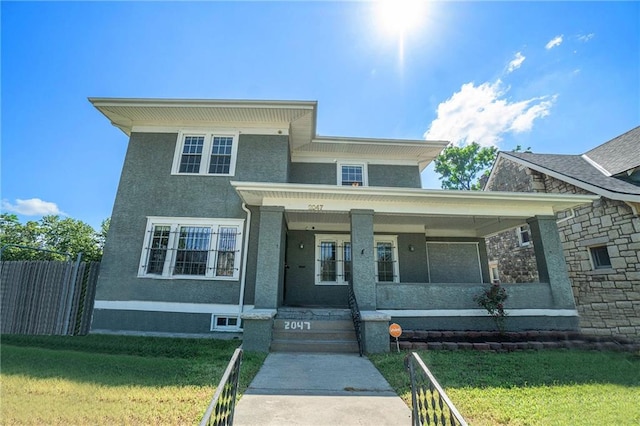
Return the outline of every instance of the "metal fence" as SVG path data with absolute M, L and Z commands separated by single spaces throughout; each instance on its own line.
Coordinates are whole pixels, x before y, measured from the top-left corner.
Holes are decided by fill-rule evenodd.
M 405 365 L 410 374 L 413 410 L 412 411 L 412 426 L 427 425 L 453 425 L 467 426 L 466 422 L 457 410 L 444 391 L 417 353 L 411 352 L 405 359 Z
M 100 262 L 82 262 L 78 261 L 74 262 L 50 261 L 12 261 L 0 262 L 0 277 L 1 319 L 0 332 L 14 334 L 81 335 L 87 334 L 89 330 L 95 295 L 95 291 Z
M 215 393 L 200 423 L 200 426 L 212 425 L 219 426 L 232 425 L 236 401 L 238 383 L 243 352 L 241 348 L 235 349 L 235 351 L 219 383 Z
M 350 308 L 352 319 L 354 326 L 359 352 L 359 354 L 362 358 L 364 350 L 362 338 L 362 328 L 360 311 L 359 309 L 353 288 L 353 284 L 349 282 L 348 289 L 348 303 Z

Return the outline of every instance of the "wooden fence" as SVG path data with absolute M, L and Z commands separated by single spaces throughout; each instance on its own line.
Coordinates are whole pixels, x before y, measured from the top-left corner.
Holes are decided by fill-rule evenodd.
M 100 262 L 26 261 L 0 261 L 0 309 L 0 333 L 15 334 L 76 335 L 88 334 L 93 308 L 96 285 Z

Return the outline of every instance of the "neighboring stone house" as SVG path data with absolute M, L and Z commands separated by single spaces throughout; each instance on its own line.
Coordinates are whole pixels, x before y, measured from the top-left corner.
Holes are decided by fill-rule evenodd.
M 581 155 L 563 155 L 504 152 L 499 153 L 484 191 L 505 191 L 586 194 L 594 194 L 600 197 L 589 205 L 558 213 L 557 223 L 580 319 L 580 329 L 587 334 L 618 336 L 639 339 L 640 331 L 640 127 L 637 127 Z M 487 243 L 489 261 L 501 282 L 516 283 L 529 280 L 538 273 L 534 259 L 535 241 L 524 241 L 521 236 L 528 226 L 523 222 L 523 228 L 517 228 L 489 237 Z
M 421 189 L 420 173 L 448 143 L 444 141 L 374 139 L 317 136 L 317 102 L 290 101 L 129 99 L 91 98 L 91 103 L 130 138 L 114 205 L 96 293 L 92 332 L 169 334 L 242 337 L 245 349 L 266 351 L 278 347 L 291 331 L 304 342 L 321 337 L 334 316 L 349 315 L 350 292 L 354 294 L 359 306 L 365 352 L 389 351 L 389 321 L 408 329 L 439 330 L 481 330 L 494 328 L 491 318 L 472 300 L 490 281 L 484 237 L 527 221 L 532 224 L 532 241 L 541 248 L 537 267 L 545 269 L 539 281 L 510 289 L 508 329 L 577 329 L 577 313 L 563 259 L 554 213 L 593 201 L 591 195 L 519 194 Z M 323 350 L 335 347 L 325 340 Z

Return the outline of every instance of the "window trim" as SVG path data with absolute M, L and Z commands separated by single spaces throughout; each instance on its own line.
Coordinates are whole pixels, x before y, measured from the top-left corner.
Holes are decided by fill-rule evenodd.
M 375 236 L 374 234 L 374 243 L 376 255 L 376 259 L 374 260 L 375 268 L 375 274 L 376 282 L 387 283 L 399 283 L 399 263 L 398 252 L 397 235 L 381 235 Z M 379 243 L 391 243 L 393 254 L 392 264 L 393 268 L 393 280 L 389 281 L 379 281 L 379 276 L 377 256 L 377 249 Z
M 347 234 L 315 234 L 315 262 L 314 271 L 315 275 L 314 284 L 320 286 L 341 286 L 348 285 L 348 282 L 344 280 L 344 243 L 350 243 L 350 236 Z M 320 244 L 323 242 L 332 242 L 336 244 L 336 281 L 321 281 L 320 277 L 321 265 L 321 249 Z
M 241 324 L 241 319 L 238 315 L 230 314 L 212 314 L 211 317 L 210 331 L 238 331 L 242 329 Z M 217 323 L 218 319 L 225 319 L 227 325 L 222 326 L 218 326 Z M 229 325 L 229 320 L 235 320 L 237 325 Z
M 171 174 L 183 176 L 235 176 L 235 173 L 239 140 L 239 132 L 208 130 L 209 131 L 184 129 L 178 132 L 175 147 Z M 233 137 L 230 165 L 229 166 L 229 173 L 209 173 L 209 169 L 211 160 L 214 137 Z M 182 157 L 185 138 L 190 136 L 204 136 L 204 142 L 200 161 L 200 165 L 198 173 L 188 173 L 179 171 Z
M 344 243 L 351 243 L 350 238 L 350 234 L 315 234 L 315 244 L 314 281 L 315 285 L 324 286 L 328 286 L 335 285 L 339 286 L 348 285 L 348 282 L 344 280 Z M 335 242 L 338 249 L 336 255 L 336 281 L 321 281 L 320 278 L 320 257 L 321 253 L 320 242 Z M 374 235 L 374 253 L 377 253 L 377 245 L 381 242 L 389 242 L 392 244 L 393 256 L 393 281 L 378 281 L 378 266 L 377 257 L 374 257 L 375 278 L 376 282 L 387 283 L 400 283 L 399 268 L 399 259 L 398 252 L 397 235 L 381 235 Z
M 189 280 L 239 281 L 242 259 L 243 242 L 242 234 L 244 230 L 244 219 L 218 218 L 200 218 L 166 217 L 148 216 L 146 224 L 137 276 L 139 278 Z M 235 258 L 238 262 L 234 262 L 233 276 L 216 275 L 217 256 L 207 255 L 207 269 L 204 275 L 173 275 L 172 270 L 175 266 L 178 243 L 179 239 L 178 235 L 179 229 L 184 226 L 195 226 L 211 228 L 208 252 L 217 251 L 218 243 L 218 230 L 223 227 L 237 227 Z M 153 274 L 147 273 L 147 263 L 153 237 L 153 231 L 155 226 L 170 226 L 170 233 L 167 244 L 167 252 L 161 274 Z
M 600 245 L 595 245 L 588 247 L 589 258 L 591 263 L 592 271 L 596 271 L 609 270 L 613 269 L 611 262 L 611 257 L 608 251 L 608 244 L 602 244 Z M 609 260 L 609 264 L 599 264 L 599 262 L 596 262 L 596 257 L 594 254 L 594 249 L 600 249 L 604 248 L 607 254 Z
M 529 247 L 531 244 L 531 235 L 530 228 L 529 228 L 525 225 L 521 225 L 516 228 L 516 231 L 518 239 L 518 243 L 520 247 Z M 523 236 L 524 233 L 528 234 L 528 241 L 524 241 Z
M 345 166 L 356 166 L 362 168 L 362 179 L 363 181 L 362 186 L 365 187 L 369 186 L 368 181 L 368 164 L 363 162 L 356 162 L 342 161 L 337 163 L 337 167 L 336 171 L 337 175 L 337 186 L 343 186 L 342 181 L 342 168 Z

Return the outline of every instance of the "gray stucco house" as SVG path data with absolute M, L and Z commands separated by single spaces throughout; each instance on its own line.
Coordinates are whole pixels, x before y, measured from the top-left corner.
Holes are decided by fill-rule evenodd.
M 603 336 L 621 336 L 640 341 L 640 126 L 627 132 L 580 155 L 567 155 L 503 152 L 499 154 L 485 187 L 486 191 L 507 191 L 597 195 L 597 199 L 590 203 L 558 213 L 557 223 L 580 320 L 582 333 Z M 524 223 L 516 228 L 487 238 L 489 259 L 495 278 L 505 283 L 516 283 L 537 280 L 538 272 L 534 254 L 536 242 L 530 238 L 528 226 Z
M 392 320 L 405 328 L 431 330 L 493 329 L 489 316 L 472 299 L 491 280 L 484 237 L 527 221 L 536 250 L 540 281 L 509 289 L 509 329 L 576 329 L 578 319 L 554 214 L 595 200 L 593 195 L 422 190 L 420 173 L 448 143 L 444 141 L 400 140 L 317 136 L 317 102 L 300 101 L 198 100 L 89 98 L 91 103 L 130 138 L 113 211 L 98 284 L 92 326 L 92 332 L 177 334 L 211 336 L 242 333 L 245 349 L 267 351 L 275 347 L 272 341 L 291 331 L 310 336 L 326 324 L 304 317 L 320 307 L 327 315 L 347 309 L 350 287 L 359 306 L 365 352 L 389 351 L 388 325 Z

